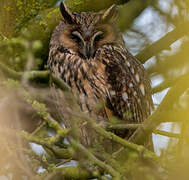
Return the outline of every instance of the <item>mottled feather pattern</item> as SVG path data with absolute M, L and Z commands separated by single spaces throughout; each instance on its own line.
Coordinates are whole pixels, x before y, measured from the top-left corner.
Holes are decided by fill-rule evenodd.
M 145 72 L 143 66 L 124 48 L 110 45 L 106 45 L 98 50 L 94 59 L 89 60 L 85 62 L 79 57 L 75 55 L 68 51 L 63 54 L 61 50 L 55 57 L 51 63 L 50 67 L 54 67 L 50 70 L 61 78 L 72 88 L 73 92 L 80 94 L 81 92 L 81 97 L 85 96 L 90 99 L 85 101 L 87 108 L 82 108 L 86 111 L 91 111 L 92 107 L 91 102 L 94 107 L 98 100 L 102 96 L 111 104 L 107 105 L 113 110 L 114 114 L 123 119 L 124 113 L 128 110 L 133 111 L 134 109 L 133 116 L 130 120 L 129 118 L 130 123 L 141 122 L 149 115 L 150 111 L 150 106 L 152 106 L 151 96 L 150 91 L 150 83 Z M 114 61 L 110 60 L 114 57 Z M 140 81 L 139 77 L 143 77 Z M 94 103 L 90 98 L 94 99 Z M 55 50 L 57 53 L 58 49 Z M 90 103 L 86 101 L 91 101 Z
M 54 75 L 60 78 L 71 87 L 72 91 L 78 98 L 78 103 L 80 106 L 82 111 L 87 113 L 92 116 L 94 115 L 103 117 L 104 121 L 109 121 L 107 111 L 111 112 L 112 116 L 116 116 L 124 123 L 142 123 L 149 115 L 153 105 L 152 103 L 150 81 L 141 63 L 129 53 L 125 46 L 122 36 L 117 27 L 111 22 L 113 18 L 108 16 L 108 14 L 114 17 L 114 7 L 111 7 L 103 16 L 103 12 L 97 13 L 90 12 L 72 13 L 64 7 L 62 14 L 69 18 L 69 23 L 63 15 L 63 19 L 55 29 L 51 37 L 48 63 L 48 67 Z M 104 104 L 104 108 L 99 111 L 95 108 L 100 101 Z M 83 135 L 87 136 L 87 132 L 83 129 Z M 98 123 L 101 123 L 102 117 L 98 122 L 98 118 L 96 118 Z

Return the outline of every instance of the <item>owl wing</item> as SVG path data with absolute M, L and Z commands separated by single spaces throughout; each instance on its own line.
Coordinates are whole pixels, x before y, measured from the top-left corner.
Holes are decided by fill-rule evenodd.
M 140 62 L 128 52 L 125 48 L 121 47 L 113 46 L 109 45 L 102 48 L 101 53 L 102 62 L 106 65 L 107 93 L 107 104 L 108 108 L 112 110 L 115 115 L 126 121 L 130 123 L 141 123 L 149 116 L 152 105 L 151 90 L 150 85 L 150 81 L 148 78 L 144 68 Z

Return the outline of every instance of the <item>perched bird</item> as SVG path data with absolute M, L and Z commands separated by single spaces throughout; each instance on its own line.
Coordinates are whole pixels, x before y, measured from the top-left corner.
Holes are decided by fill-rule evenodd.
M 48 63 L 48 67 L 53 74 L 61 79 L 71 87 L 73 93 L 78 95 L 78 103 L 83 111 L 88 113 L 91 115 L 101 116 L 108 121 L 112 117 L 114 116 L 119 118 L 121 123 L 141 123 L 147 118 L 150 113 L 152 103 L 150 81 L 141 63 L 133 56 L 129 53 L 125 46 L 121 33 L 118 28 L 114 23 L 119 12 L 114 4 L 108 10 L 97 12 L 70 12 L 63 2 L 60 5 L 60 10 L 63 18 L 57 26 L 52 34 L 50 42 L 50 47 Z M 99 111 L 96 107 L 100 100 L 104 106 Z M 121 133 L 123 137 L 128 135 L 125 133 Z

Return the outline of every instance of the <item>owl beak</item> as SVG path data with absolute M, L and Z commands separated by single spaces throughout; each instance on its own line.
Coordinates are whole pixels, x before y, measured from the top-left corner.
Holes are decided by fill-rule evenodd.
M 86 58 L 87 56 L 88 59 L 93 58 L 94 52 L 93 48 L 88 42 L 85 46 L 84 54 Z

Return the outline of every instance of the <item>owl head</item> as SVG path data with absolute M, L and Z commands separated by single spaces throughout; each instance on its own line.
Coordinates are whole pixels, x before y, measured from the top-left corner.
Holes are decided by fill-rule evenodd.
M 98 49 L 104 45 L 109 44 L 114 44 L 118 43 L 120 44 L 119 40 L 122 41 L 122 36 L 118 29 L 115 25 L 115 21 L 118 14 L 118 11 L 115 5 L 113 5 L 105 11 L 97 12 L 98 13 L 92 12 L 72 12 L 67 8 L 63 2 L 60 5 L 60 10 L 63 18 L 59 26 L 59 33 L 58 37 L 59 39 L 59 43 L 65 48 L 71 50 L 73 54 L 77 55 L 84 59 L 94 58 L 95 54 Z

